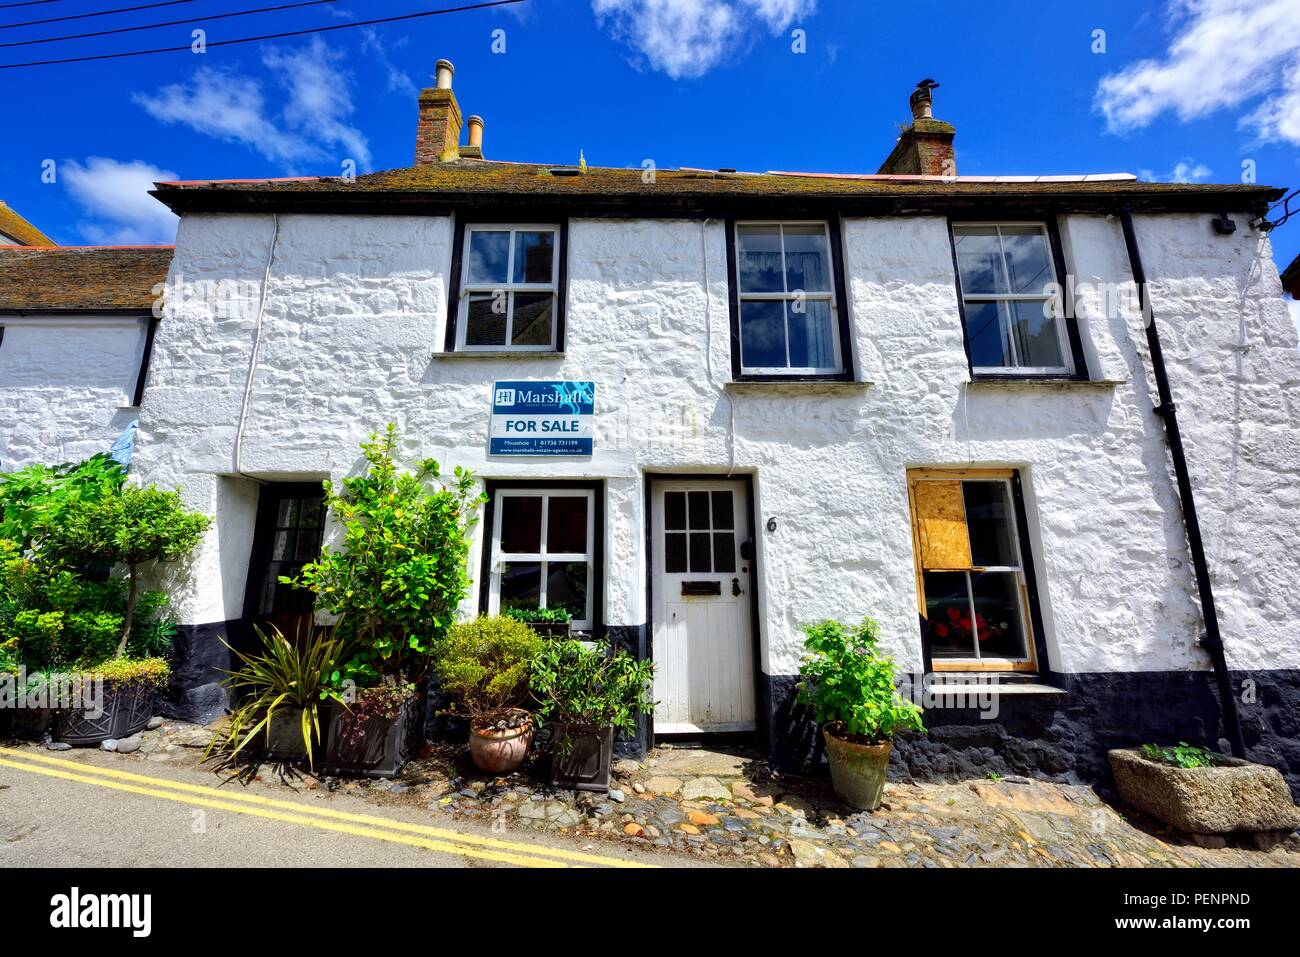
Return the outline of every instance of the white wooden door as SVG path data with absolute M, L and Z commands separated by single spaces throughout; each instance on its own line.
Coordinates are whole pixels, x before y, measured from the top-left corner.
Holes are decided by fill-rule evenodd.
M 744 482 L 658 480 L 652 494 L 653 654 L 656 668 L 654 729 L 657 734 L 746 731 L 755 729 L 755 683 L 750 591 L 754 564 L 742 555 L 750 514 Z

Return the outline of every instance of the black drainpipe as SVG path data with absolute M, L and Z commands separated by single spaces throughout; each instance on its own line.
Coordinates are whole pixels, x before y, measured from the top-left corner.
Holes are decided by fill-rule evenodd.
M 1129 206 L 1125 205 L 1120 212 L 1122 226 L 1132 273 L 1137 286 L 1159 400 L 1154 410 L 1163 421 L 1175 473 L 1190 552 L 1194 568 L 1206 632 L 1201 642 L 1211 657 L 1219 693 L 1221 716 L 1234 756 L 1242 759 L 1246 756 L 1235 695 L 1226 660 L 1191 482 L 1157 326 L 1150 302 L 1146 279 Z

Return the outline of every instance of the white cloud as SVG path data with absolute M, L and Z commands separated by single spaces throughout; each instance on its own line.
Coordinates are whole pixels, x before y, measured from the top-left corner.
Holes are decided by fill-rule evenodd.
M 290 164 L 311 161 L 354 159 L 360 168 L 369 168 L 371 156 L 366 136 L 345 121 L 355 111 L 350 94 L 350 77 L 340 65 L 344 55 L 316 36 L 308 46 L 291 50 L 271 46 L 263 52 L 262 60 L 276 88 L 275 97 L 281 107 L 278 113 L 270 107 L 261 78 L 206 66 L 197 68 L 191 83 L 166 85 L 152 94 L 133 93 L 133 100 L 161 122 L 185 125 L 204 135 L 245 145 L 271 160 Z
M 1125 132 L 1147 126 L 1168 109 L 1184 121 L 1264 99 L 1239 122 L 1263 141 L 1300 141 L 1300 0 L 1170 0 L 1168 12 L 1172 35 L 1164 56 L 1140 61 L 1102 78 L 1094 100 L 1112 132 Z
M 74 160 L 66 160 L 59 169 L 60 177 L 72 195 L 92 219 L 79 227 L 86 239 L 92 243 L 115 245 L 170 243 L 174 241 L 177 218 L 166 206 L 148 194 L 155 182 L 179 179 L 176 173 L 139 160 L 123 162 L 106 157 L 89 157 L 84 165 Z
M 651 68 L 665 73 L 674 79 L 695 78 L 703 75 L 726 58 L 744 51 L 759 30 L 766 29 L 774 36 L 780 35 L 798 17 L 810 15 L 816 9 L 816 0 L 592 0 L 593 11 L 601 25 L 608 27 L 616 38 L 634 48 Z
M 1153 182 L 1196 183 L 1208 180 L 1213 171 L 1206 165 L 1188 157 L 1178 161 L 1170 171 L 1162 174 L 1158 174 L 1148 169 L 1142 169 L 1138 175 L 1141 180 Z
M 361 50 L 370 54 L 384 71 L 389 92 L 401 94 L 413 98 L 418 96 L 418 88 L 411 78 L 394 63 L 388 54 L 388 50 L 400 48 L 407 45 L 410 37 L 402 36 L 387 47 L 373 28 L 366 28 L 362 30 Z

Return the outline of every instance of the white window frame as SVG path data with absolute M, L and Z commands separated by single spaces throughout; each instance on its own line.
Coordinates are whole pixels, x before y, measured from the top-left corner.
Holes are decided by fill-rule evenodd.
M 559 224 L 474 223 L 466 225 L 463 232 L 459 300 L 457 307 L 457 351 L 509 352 L 537 352 L 556 351 L 559 313 L 559 269 L 561 257 L 567 253 L 561 246 L 562 231 Z M 553 299 L 550 343 L 543 345 L 512 345 L 515 292 L 549 292 Z M 550 231 L 553 235 L 553 259 L 550 283 L 513 283 L 516 233 Z M 467 344 L 468 312 L 471 294 L 493 293 L 502 289 L 506 294 L 506 330 L 503 344 Z M 471 241 L 475 232 L 510 232 L 507 266 L 507 281 L 503 283 L 470 283 Z
M 1039 302 L 1045 306 L 1058 298 L 1050 294 L 1033 295 L 1022 293 L 967 293 L 962 285 L 960 266 L 956 253 L 957 232 L 964 227 L 997 228 L 1001 267 L 1006 287 L 1011 288 L 1002 233 L 1004 227 L 1036 226 L 1046 245 L 1048 262 L 1052 274 L 1050 282 L 1060 288 L 1055 252 L 1050 232 L 1045 221 L 961 221 L 953 222 L 954 264 L 963 302 L 963 326 L 967 321 L 966 303 L 1005 302 Z M 1065 376 L 1073 375 L 1075 371 L 1072 350 L 1061 309 L 1056 308 L 1052 316 L 1057 333 L 1058 347 L 1065 364 L 1057 367 L 1040 367 L 1020 365 L 976 366 L 971 362 L 974 375 Z M 1015 337 L 1006 335 L 999 312 L 999 327 L 1004 339 L 1008 343 L 1014 360 L 1018 358 Z
M 1028 585 L 1024 570 L 1025 557 L 1022 550 L 1020 532 L 1016 513 L 1014 489 L 1010 479 L 997 476 L 973 474 L 961 476 L 946 475 L 937 471 L 931 474 L 915 477 L 914 482 L 935 481 L 948 481 L 997 483 L 1003 485 L 1008 505 L 1009 533 L 1019 563 L 1015 566 L 978 566 L 966 569 L 921 568 L 919 572 L 960 573 L 965 575 L 968 606 L 972 613 L 973 655 L 930 655 L 935 670 L 960 670 L 960 666 L 981 667 L 1001 665 L 1036 665 L 1035 640 L 1028 598 Z M 981 656 L 977 625 L 974 618 L 975 608 L 972 574 L 979 572 L 1014 573 L 1022 639 L 1025 653 L 1019 657 L 993 656 Z M 969 535 L 969 518 L 965 512 L 965 500 L 963 494 L 963 519 Z
M 835 247 L 830 233 L 831 223 L 826 220 L 738 220 L 733 225 L 733 245 L 735 261 L 737 307 L 736 322 L 741 375 L 807 375 L 828 376 L 844 373 L 838 301 L 836 295 L 837 279 L 834 251 Z M 825 301 L 829 303 L 834 359 L 832 367 L 757 367 L 744 365 L 743 332 L 743 304 L 747 301 L 775 301 L 792 302 L 800 299 L 800 292 L 804 301 Z M 784 240 L 784 226 L 822 225 L 826 242 L 829 280 L 829 290 L 825 292 L 794 291 L 788 290 Z M 742 227 L 776 227 L 780 230 L 781 244 L 783 291 L 766 293 L 744 292 L 740 285 L 740 231 Z M 789 317 L 788 308 L 784 316 L 786 358 L 789 363 Z
M 591 489 L 574 489 L 541 486 L 499 489 L 495 492 L 490 564 L 490 578 L 488 608 L 489 614 L 499 614 L 501 607 L 501 581 L 506 563 L 533 562 L 542 564 L 539 587 L 539 607 L 546 608 L 547 568 L 548 563 L 586 562 L 588 567 L 586 605 L 582 618 L 574 617 L 570 627 L 575 631 L 590 631 L 593 627 L 593 607 L 597 576 L 595 564 L 595 491 Z M 501 549 L 504 500 L 511 497 L 542 498 L 539 553 L 504 553 Z M 587 536 L 585 552 L 548 553 L 547 548 L 549 505 L 552 498 L 581 498 L 587 502 Z

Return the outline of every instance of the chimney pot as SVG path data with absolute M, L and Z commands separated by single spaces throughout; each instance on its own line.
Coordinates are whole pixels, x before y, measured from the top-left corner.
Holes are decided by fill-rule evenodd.
M 950 124 L 933 118 L 933 89 L 939 85 L 928 78 L 918 83 L 909 100 L 913 122 L 903 130 L 891 153 L 879 170 L 883 174 L 956 176 L 956 165 L 953 144 L 955 130 Z
M 467 119 L 468 129 L 468 138 L 469 146 L 481 149 L 482 145 L 484 122 L 481 116 L 473 115 Z
M 439 59 L 436 64 L 436 75 L 435 88 L 449 90 L 452 88 L 452 81 L 454 73 L 454 65 L 448 59 Z

